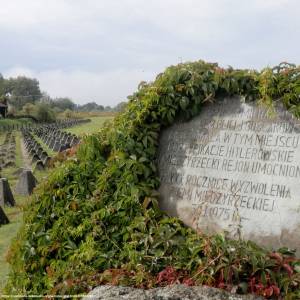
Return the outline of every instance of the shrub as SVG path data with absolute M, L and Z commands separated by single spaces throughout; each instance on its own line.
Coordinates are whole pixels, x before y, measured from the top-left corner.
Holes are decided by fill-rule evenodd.
M 39 103 L 35 105 L 35 110 L 33 113 L 33 115 L 38 121 L 43 122 L 49 123 L 50 122 L 54 122 L 56 118 L 54 112 L 48 104 L 39 102 L 41 103 Z
M 63 114 L 64 118 L 71 118 L 75 117 L 75 113 L 69 109 L 66 109 Z
M 46 182 L 40 184 L 25 211 L 23 226 L 11 247 L 8 258 L 11 264 L 11 271 L 6 290 L 16 294 L 65 294 L 85 292 L 97 284 L 105 283 L 122 284 L 143 287 L 162 285 L 175 281 L 190 284 L 205 284 L 243 293 L 251 292 L 269 297 L 278 297 L 280 293 L 285 299 L 299 297 L 299 262 L 288 249 L 281 249 L 273 254 L 251 242 L 230 240 L 220 235 L 208 236 L 200 234 L 184 226 L 180 220 L 169 217 L 158 209 L 159 196 L 157 190 L 160 184 L 155 163 L 160 131 L 174 122 L 178 117 L 188 119 L 198 114 L 204 102 L 219 96 L 230 95 L 244 95 L 247 101 L 258 99 L 263 103 L 272 106 L 272 99 L 279 99 L 299 117 L 299 93 L 300 77 L 299 68 L 286 64 L 260 72 L 245 70 L 221 69 L 218 65 L 200 61 L 170 67 L 152 83 L 140 85 L 138 91 L 132 96 L 124 112 L 114 119 L 113 126 L 107 125 L 97 134 L 87 137 L 79 148 L 76 156 L 70 158 L 59 168 L 51 174 Z
M 31 103 L 26 103 L 23 107 L 21 113 L 25 114 L 26 115 L 34 115 L 36 110 L 36 105 L 35 105 Z

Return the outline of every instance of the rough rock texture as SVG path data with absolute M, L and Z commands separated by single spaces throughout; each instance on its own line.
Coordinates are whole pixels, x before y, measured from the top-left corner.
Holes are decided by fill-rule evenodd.
M 10 206 L 15 206 L 15 200 L 12 193 L 10 186 L 7 179 L 5 178 L 1 178 L 0 181 L 0 205 L 2 205 L 3 207 L 4 204 Z
M 279 144 L 271 142 L 254 142 L 274 128 L 283 124 L 290 126 L 288 131 L 282 132 L 273 130 L 272 134 L 268 135 L 269 141 L 284 138 L 297 140 L 298 147 L 294 145 L 293 157 L 289 160 L 290 164 L 283 166 L 295 170 L 300 160 L 300 121 L 291 114 L 278 102 L 274 103 L 274 113 L 271 117 L 268 110 L 255 102 L 245 102 L 239 97 L 220 98 L 204 106 L 199 115 L 186 122 L 178 121 L 160 133 L 160 141 L 158 149 L 158 171 L 161 183 L 159 190 L 160 197 L 159 206 L 171 216 L 177 217 L 189 226 L 204 233 L 213 234 L 218 234 L 226 232 L 226 236 L 246 240 L 251 240 L 259 245 L 274 249 L 284 246 L 293 249 L 298 249 L 297 254 L 300 258 L 300 226 L 299 195 L 300 191 L 299 178 L 289 171 L 285 173 L 274 171 L 284 162 L 277 160 L 276 168 L 269 155 L 278 151 Z M 272 192 L 266 191 L 276 186 L 288 190 L 289 197 L 288 201 L 282 201 Z M 265 201 L 260 208 L 256 205 L 261 193 L 254 185 L 264 187 Z M 226 199 L 237 199 L 237 194 L 244 194 L 230 206 L 229 202 L 217 200 L 216 195 L 226 195 Z M 237 183 L 251 186 L 251 192 L 247 192 L 241 184 L 238 188 Z M 286 143 L 280 146 L 280 151 L 289 151 Z M 252 156 L 236 153 L 249 153 L 249 149 L 254 152 Z M 243 137 L 239 140 L 228 136 Z M 247 142 L 240 142 L 247 137 Z M 211 149 L 219 149 L 218 153 Z
M 32 192 L 37 183 L 37 181 L 36 179 L 30 170 L 24 170 L 20 175 L 19 180 L 16 186 L 16 192 L 20 195 L 30 195 Z
M 203 286 L 192 287 L 188 287 L 184 285 L 173 285 L 166 287 L 162 288 L 158 288 L 147 290 L 137 289 L 129 287 L 115 286 L 100 286 L 91 291 L 87 296 L 82 299 L 87 300 L 123 300 L 127 299 L 134 300 L 257 300 L 262 298 L 251 295 L 241 295 L 231 294 L 222 290 Z

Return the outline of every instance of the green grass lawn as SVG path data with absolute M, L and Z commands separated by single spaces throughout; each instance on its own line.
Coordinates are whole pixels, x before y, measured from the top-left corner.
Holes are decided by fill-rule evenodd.
M 92 117 L 88 118 L 91 119 L 91 122 L 82 124 L 82 125 L 75 126 L 71 128 L 65 129 L 65 131 L 70 132 L 79 136 L 81 135 L 94 133 L 98 131 L 99 131 L 103 124 L 107 121 L 110 121 L 114 118 L 110 116 L 99 116 L 97 117 Z
M 18 230 L 21 224 L 22 218 L 22 210 L 25 203 L 26 203 L 27 197 L 19 196 L 14 193 L 14 189 L 18 179 L 18 177 L 15 173 L 18 168 L 22 166 L 22 158 L 20 144 L 20 132 L 14 130 L 14 134 L 16 138 L 16 167 L 4 168 L 1 172 L 1 177 L 7 178 L 14 196 L 16 202 L 16 206 L 11 208 L 9 207 L 5 207 L 3 208 L 10 221 L 8 225 L 0 226 L 0 292 L 5 283 L 9 270 L 9 266 L 5 258 L 8 251 L 11 240 L 15 237 Z M 3 143 L 4 137 L 7 134 L 3 132 L 0 136 L 1 145 Z
M 6 255 L 8 250 L 8 246 L 10 243 L 13 237 L 15 237 L 19 228 L 21 224 L 21 214 L 18 214 L 18 218 L 14 219 L 14 220 L 10 220 L 10 224 L 1 227 L 1 233 L 0 231 L 1 236 L 0 241 L 0 267 L 1 265 L 0 272 L 0 293 L 1 295 L 1 291 L 5 285 L 9 271 L 9 266 L 7 262 L 6 261 Z M 7 216 L 10 218 L 11 219 L 11 216 Z
M 4 125 L 5 126 L 10 125 L 23 124 L 27 124 L 32 123 L 32 120 L 27 118 L 13 119 L 5 118 L 7 119 L 0 119 L 0 127 Z
M 9 249 L 9 246 L 13 238 L 15 237 L 22 222 L 22 209 L 25 203 L 26 203 L 27 197 L 14 195 L 15 200 L 17 204 L 16 206 L 11 208 L 9 207 L 4 207 L 5 212 L 10 221 L 10 223 L 6 225 L 0 227 L 0 292 L 4 286 L 7 279 L 8 274 L 9 270 L 9 266 L 6 260 L 6 255 Z M 12 190 L 13 188 L 12 184 L 11 186 Z M 13 182 L 11 180 L 10 184 Z
M 23 208 L 26 204 L 28 200 L 28 197 L 21 196 L 17 196 L 14 192 L 15 187 L 19 177 L 15 173 L 23 164 L 20 142 L 21 133 L 16 131 L 15 130 L 16 142 L 16 167 L 6 168 L 1 171 L 1 177 L 7 178 L 14 195 L 17 204 L 14 208 L 4 207 L 4 210 L 11 223 L 0 227 L 0 293 L 5 284 L 9 270 L 9 266 L 6 260 L 6 255 L 9 250 L 9 246 L 12 240 L 16 235 L 22 223 Z M 67 130 L 68 131 L 80 136 L 81 135 L 97 132 L 106 121 L 112 120 L 112 117 L 106 116 L 102 117 L 91 117 L 91 122 L 80 125 Z M 42 171 L 35 171 L 34 174 L 39 182 L 47 178 L 52 169 Z M 0 144 L 2 144 L 6 133 L 0 133 Z M 50 155 L 54 153 L 45 147 L 45 149 Z M 38 142 L 42 140 L 37 138 Z M 42 143 L 42 144 L 44 148 L 44 143 Z

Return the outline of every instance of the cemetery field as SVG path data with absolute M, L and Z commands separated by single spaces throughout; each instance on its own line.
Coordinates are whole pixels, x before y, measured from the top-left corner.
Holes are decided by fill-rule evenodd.
M 100 116 L 90 117 L 88 118 L 92 121 L 91 122 L 76 126 L 66 129 L 66 131 L 79 136 L 81 135 L 93 133 L 97 132 L 102 126 L 106 121 L 109 121 L 113 119 L 113 116 L 109 115 L 110 116 Z
M 22 196 L 16 195 L 15 190 L 19 175 L 15 173 L 20 167 L 24 167 L 28 162 L 22 153 L 21 144 L 21 131 L 14 131 L 13 133 L 15 137 L 16 144 L 15 151 L 15 164 L 16 165 L 1 169 L 1 177 L 7 178 L 16 202 L 16 207 L 9 207 L 5 206 L 4 209 L 5 213 L 10 221 L 10 223 L 6 225 L 0 226 L 0 293 L 4 286 L 9 272 L 9 266 L 6 261 L 6 257 L 9 250 L 9 246 L 12 240 L 16 235 L 20 227 L 22 220 L 22 215 L 23 208 L 28 200 L 28 196 Z M 82 124 L 66 130 L 70 132 L 74 133 L 78 136 L 95 132 L 100 129 L 104 122 L 107 121 L 112 120 L 112 116 L 100 116 L 95 117 L 91 117 L 91 122 Z M 33 173 L 39 183 L 50 174 L 51 169 L 46 169 L 42 171 L 35 170 Z M 53 157 L 57 154 L 47 146 L 39 137 L 35 136 L 36 141 L 40 143 L 44 150 L 52 157 Z M 5 133 L 1 132 L 0 135 L 0 145 L 2 145 L 5 139 Z
M 35 136 L 35 140 L 41 144 L 43 148 L 50 156 L 54 156 L 55 154 L 55 152 L 51 149 L 49 148 L 47 144 L 45 144 L 43 140 L 37 136 Z

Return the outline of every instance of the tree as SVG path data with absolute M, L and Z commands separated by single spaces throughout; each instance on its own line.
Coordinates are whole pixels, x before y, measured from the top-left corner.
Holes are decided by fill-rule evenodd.
M 73 114 L 75 114 L 74 111 L 73 111 L 69 109 L 68 109 L 66 110 L 65 110 L 63 114 L 65 118 L 74 118 L 75 115 Z
M 33 114 L 36 119 L 41 122 L 52 122 L 56 119 L 54 111 L 51 109 L 50 105 L 49 105 L 45 103 L 37 103 L 35 106 L 35 110 L 34 114 Z
M 103 111 L 104 109 L 103 105 L 98 105 L 98 104 L 94 102 L 90 102 L 85 104 L 80 106 L 78 106 L 78 110 L 81 111 L 87 112 L 98 111 Z
M 10 101 L 13 106 L 17 109 L 20 110 L 27 103 L 34 103 L 39 100 L 42 96 L 40 89 L 38 80 L 25 77 L 26 76 L 20 76 L 16 78 L 9 78 L 6 82 L 5 87 L 7 92 L 11 93 Z
M 61 109 L 57 107 L 53 107 L 52 109 L 55 115 L 56 115 L 62 112 L 62 110 Z
M 47 92 L 43 91 L 42 94 L 41 98 L 40 98 L 39 102 L 48 103 L 46 104 L 52 105 L 53 101 L 51 97 L 49 96 Z
M 70 110 L 74 110 L 76 106 L 76 104 L 69 98 L 57 98 L 52 101 L 52 107 L 57 107 L 62 111 L 64 111 L 68 109 Z
M 121 112 L 124 111 L 125 108 L 127 104 L 127 102 L 121 102 L 115 106 L 113 110 L 117 112 Z
M 6 81 L 1 73 L 0 74 L 0 97 L 3 96 L 5 96 L 6 92 Z
M 27 103 L 23 106 L 22 113 L 24 113 L 26 115 L 34 115 L 36 108 L 37 107 L 33 104 L 31 103 Z

